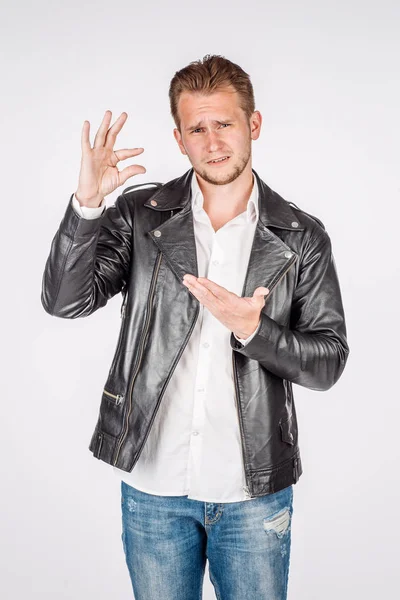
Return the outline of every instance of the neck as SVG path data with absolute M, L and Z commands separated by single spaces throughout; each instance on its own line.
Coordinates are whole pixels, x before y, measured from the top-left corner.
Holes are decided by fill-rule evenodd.
M 201 191 L 204 199 L 203 208 L 211 219 L 217 219 L 228 220 L 245 211 L 253 186 L 254 179 L 250 162 L 240 176 L 230 183 L 223 185 L 217 185 L 211 184 L 203 179 L 195 173 Z

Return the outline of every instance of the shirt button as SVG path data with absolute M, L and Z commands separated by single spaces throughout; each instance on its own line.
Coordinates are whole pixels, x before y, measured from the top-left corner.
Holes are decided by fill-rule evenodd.
M 298 222 L 293 222 L 291 223 L 292 227 L 297 228 L 299 226 Z
M 199 432 L 197 431 L 193 431 L 193 435 L 196 436 L 197 436 Z
M 205 342 L 202 344 L 204 348 L 209 348 L 210 344 L 207 342 Z
M 161 235 L 161 231 L 157 230 L 154 231 L 154 236 L 156 237 L 160 237 Z
M 212 263 L 213 266 L 217 266 L 219 265 L 219 261 L 217 260 L 213 260 Z
M 203 392 L 205 388 L 204 387 L 200 387 L 198 388 L 197 389 L 198 392 Z
M 152 206 L 157 206 L 157 204 L 158 204 L 156 200 L 151 200 L 150 203 Z
M 284 253 L 285 258 L 291 258 L 292 254 L 291 252 L 287 251 Z

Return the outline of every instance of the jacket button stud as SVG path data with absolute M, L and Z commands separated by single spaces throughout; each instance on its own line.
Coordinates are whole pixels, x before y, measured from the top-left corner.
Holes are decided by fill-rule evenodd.
M 291 258 L 292 254 L 291 252 L 287 251 L 284 253 L 285 258 Z
M 152 200 L 151 199 L 150 204 L 153 206 L 157 206 L 158 203 L 156 202 L 158 201 Z
M 161 236 L 161 232 L 159 230 L 155 230 L 154 232 L 154 236 L 156 237 L 160 237 Z
M 293 222 L 291 223 L 292 227 L 297 228 L 299 226 L 298 222 Z

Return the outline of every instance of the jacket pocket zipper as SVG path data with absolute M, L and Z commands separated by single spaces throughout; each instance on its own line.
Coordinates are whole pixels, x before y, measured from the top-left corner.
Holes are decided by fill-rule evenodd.
M 124 396 L 120 394 L 113 394 L 105 389 L 103 389 L 103 393 L 108 396 L 114 399 L 115 399 L 115 404 L 119 405 L 123 402 Z
M 124 332 L 124 323 L 126 304 L 127 298 L 127 294 L 126 294 L 123 301 L 121 308 L 120 314 L 121 322 L 119 334 L 117 344 L 115 349 L 114 354 L 113 360 L 110 369 L 110 374 L 112 373 L 115 367 L 117 361 L 121 346 Z
M 95 452 L 95 457 L 99 459 L 100 459 L 100 455 L 103 442 L 103 435 L 100 431 L 97 435 L 97 448 Z

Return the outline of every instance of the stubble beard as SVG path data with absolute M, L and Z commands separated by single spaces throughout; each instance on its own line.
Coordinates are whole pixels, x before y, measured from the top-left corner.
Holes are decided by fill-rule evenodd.
M 224 174 L 221 174 L 214 176 L 205 169 L 195 167 L 192 163 L 194 171 L 202 178 L 209 183 L 215 185 L 225 185 L 230 183 L 237 179 L 245 169 L 250 159 L 251 155 L 251 144 L 249 144 L 247 150 L 245 154 L 240 156 L 236 164 L 231 167 L 230 171 Z

